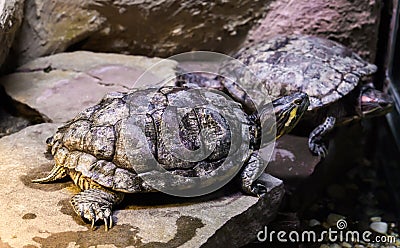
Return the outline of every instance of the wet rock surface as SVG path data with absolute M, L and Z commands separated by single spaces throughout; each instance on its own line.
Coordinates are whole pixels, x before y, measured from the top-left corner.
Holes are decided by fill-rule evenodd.
M 74 52 L 72 53 L 64 53 L 37 59 L 17 69 L 17 72 L 0 78 L 0 84 L 5 88 L 5 92 L 15 101 L 43 117 L 43 121 L 63 122 L 67 121 L 84 109 L 97 103 L 107 92 L 118 91 L 126 91 L 134 87 L 144 87 L 135 82 L 147 69 L 154 65 L 151 73 L 147 73 L 141 81 L 156 88 L 162 80 L 168 77 L 175 77 L 176 62 L 168 61 L 158 64 L 162 59 L 156 58 L 148 58 L 140 56 L 133 56 L 84 52 Z
M 0 0 L 0 66 L 2 65 L 9 52 L 10 47 L 11 47 L 14 40 L 16 34 L 21 24 L 23 18 L 23 14 L 24 0 Z
M 185 247 L 212 247 L 223 244 L 233 247 L 243 245 L 251 241 L 259 231 L 272 219 L 276 212 L 283 194 L 283 184 L 280 180 L 264 174 L 262 178 L 269 182 L 268 186 L 269 192 L 262 198 L 245 195 L 230 187 L 207 196 L 198 198 L 177 198 L 159 193 L 131 195 L 114 212 L 114 220 L 116 224 L 108 233 L 101 227 L 94 231 L 90 229 L 90 224 L 85 222 L 74 213 L 69 203 L 71 196 L 78 192 L 77 188 L 72 182 L 68 180 L 50 184 L 31 184 L 31 180 L 42 176 L 52 168 L 52 158 L 45 153 L 45 139 L 52 135 L 60 124 L 38 124 L 24 129 L 19 132 L 0 139 L 0 176 L 3 178 L 0 183 L 0 211 L 3 217 L 3 224 L 0 228 L 1 245 L 15 247 L 69 247 L 73 245 L 83 247 L 106 245 L 101 247 L 176 247 L 181 245 Z
M 103 52 L 115 52 L 127 54 L 136 54 L 166 57 L 185 51 L 198 50 L 212 50 L 224 52 L 228 52 L 238 47 L 255 21 L 262 17 L 267 3 L 263 1 L 253 1 L 247 0 L 238 2 L 233 0 L 212 2 L 208 1 L 184 1 L 168 0 L 154 1 L 150 0 L 98 1 L 87 0 L 83 1 L 73 0 L 68 2 L 59 0 L 51 1 L 35 0 L 37 1 L 27 1 L 25 8 L 25 17 L 20 33 L 13 48 L 18 59 L 17 64 L 21 65 L 38 57 L 64 51 L 80 49 Z
M 283 180 L 287 186 L 294 186 L 311 176 L 320 161 L 320 157 L 311 155 L 307 145 L 308 143 L 308 138 L 291 135 L 285 135 L 276 141 L 276 145 L 270 162 L 266 168 L 266 172 Z

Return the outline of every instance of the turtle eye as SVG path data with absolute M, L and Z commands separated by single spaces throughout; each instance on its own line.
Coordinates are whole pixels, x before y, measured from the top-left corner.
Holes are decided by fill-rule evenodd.
M 303 101 L 301 100 L 303 99 L 297 99 L 293 101 L 295 102 L 294 103 L 297 105 L 301 105 Z

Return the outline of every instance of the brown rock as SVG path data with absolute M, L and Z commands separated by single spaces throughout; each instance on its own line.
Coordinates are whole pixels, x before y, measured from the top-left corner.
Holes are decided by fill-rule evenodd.
M 24 19 L 19 33 L 13 45 L 13 52 L 12 57 L 17 57 L 16 64 L 21 65 L 33 59 L 41 56 L 48 55 L 64 51 L 71 45 L 84 39 L 100 29 L 105 21 L 105 18 L 99 16 L 97 12 L 86 8 L 82 8 L 83 2 L 78 0 L 62 1 L 45 1 L 27 0 L 24 9 Z
M 195 50 L 210 50 L 228 52 L 234 49 L 244 40 L 245 36 L 256 20 L 260 19 L 264 12 L 266 4 L 264 1 L 256 1 L 246 0 L 238 2 L 233 0 L 228 0 L 216 2 L 199 0 L 191 1 L 162 0 L 158 1 L 147 0 L 99 1 L 86 0 L 56 1 L 31 0 L 27 1 L 25 18 L 20 35 L 14 48 L 19 59 L 18 64 L 22 64 L 37 57 L 64 51 L 69 47 L 85 49 L 93 51 L 135 54 L 166 57 L 181 52 Z
M 176 61 L 158 59 L 135 56 L 86 52 L 75 52 L 73 53 L 63 53 L 47 57 L 40 58 L 18 68 L 17 72 L 0 78 L 0 84 L 4 86 L 6 92 L 11 98 L 38 113 L 47 121 L 62 122 L 68 121 L 81 111 L 95 104 L 107 93 L 113 91 L 126 91 L 131 88 L 147 85 L 158 87 L 165 78 L 174 77 L 175 73 Z M 148 68 L 153 68 L 138 83 L 137 80 Z
M 256 234 L 274 217 L 283 195 L 283 182 L 266 174 L 261 178 L 267 182 L 268 193 L 262 198 L 245 195 L 236 190 L 227 187 L 211 195 L 194 198 L 178 198 L 159 193 L 151 194 L 135 194 L 127 196 L 121 205 L 117 206 L 113 216 L 116 225 L 106 233 L 102 227 L 91 231 L 90 223 L 86 223 L 74 213 L 69 202 L 71 196 L 77 192 L 77 188 L 71 181 L 46 184 L 33 184 L 30 180 L 43 176 L 51 169 L 53 161 L 43 153 L 46 149 L 45 140 L 54 133 L 59 124 L 50 124 L 46 123 L 28 127 L 19 132 L 0 139 L 0 203 L 0 209 L 3 223 L 0 227 L 0 246 L 21 247 L 128 247 L 217 247 L 215 246 L 239 247 L 256 238 Z
M 0 67 L 4 61 L 8 54 L 10 48 L 14 39 L 15 35 L 19 28 L 22 21 L 23 16 L 23 12 L 24 0 L 0 0 Z
M 246 43 L 256 42 L 276 35 L 285 34 L 306 34 L 315 35 L 331 39 L 339 42 L 351 48 L 366 59 L 372 62 L 374 62 L 378 36 L 378 27 L 380 19 L 380 1 L 372 0 L 367 1 L 359 0 L 352 1 L 348 0 L 331 1 L 327 0 L 308 1 L 304 0 L 296 1 L 284 0 L 282 1 L 275 1 L 270 4 L 266 17 L 260 23 L 260 25 L 249 32 Z

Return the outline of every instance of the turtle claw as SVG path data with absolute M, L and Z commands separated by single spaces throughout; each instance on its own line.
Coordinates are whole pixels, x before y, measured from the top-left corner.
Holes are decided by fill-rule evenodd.
M 324 158 L 326 157 L 328 152 L 328 148 L 327 148 L 328 146 L 322 142 L 320 143 L 315 143 L 312 145 L 313 149 L 311 150 L 313 154 L 322 157 L 320 158 Z
M 251 191 L 253 194 L 259 196 L 257 197 L 262 197 L 266 192 L 267 194 L 267 189 L 265 185 L 261 183 L 257 183 L 259 182 L 255 183 L 252 187 L 252 190 Z
M 109 215 L 106 214 L 108 213 L 105 213 L 104 221 L 105 225 L 105 231 L 109 231 L 107 230 L 111 229 L 113 223 L 112 219 L 111 210 Z
M 323 158 L 325 158 L 327 156 L 328 150 L 327 145 L 321 145 L 319 152 L 318 150 L 318 155 Z
M 90 189 L 82 192 L 74 196 L 71 200 L 71 202 L 75 212 L 83 218 L 88 219 L 91 223 L 91 227 L 93 231 L 95 228 L 95 223 L 99 220 L 103 220 L 105 225 L 105 231 L 107 231 L 111 228 L 113 223 L 112 218 L 112 213 L 111 209 L 113 204 L 113 195 L 107 192 L 100 190 L 94 189 Z
M 108 220 L 107 222 L 108 218 L 104 218 L 105 230 L 107 233 L 108 229 Z

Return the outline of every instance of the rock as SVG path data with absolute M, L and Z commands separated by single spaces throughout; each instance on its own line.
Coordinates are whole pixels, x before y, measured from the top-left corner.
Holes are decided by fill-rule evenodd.
M 69 47 L 75 43 L 81 41 L 102 28 L 106 20 L 104 17 L 102 17 L 94 10 L 83 8 L 85 1 L 72 0 L 67 2 L 63 1 L 33 1 L 26 1 L 24 12 L 24 19 L 19 33 L 13 45 L 13 54 L 9 57 L 17 57 L 16 64 L 21 65 L 38 57 L 64 51 Z
M 382 218 L 377 216 L 375 217 L 371 217 L 370 220 L 372 222 L 379 222 L 383 219 Z
M 388 230 L 388 224 L 386 222 L 376 221 L 378 222 L 373 222 L 370 224 L 370 228 L 374 231 L 382 234 L 386 234 Z
M 23 18 L 23 12 L 24 0 L 0 0 L 0 66 L 2 65 L 9 52 L 11 46 L 17 31 L 18 31 Z
M 41 123 L 39 122 L 31 121 L 19 115 L 18 116 L 18 111 L 12 99 L 6 94 L 4 89 L 0 86 L 0 138 L 7 135 L 14 133 L 32 124 Z
M 366 246 L 359 244 L 357 244 L 353 247 L 358 248 L 364 248 Z
M 341 247 L 348 248 L 352 248 L 352 245 L 346 242 L 342 242 L 341 245 Z
M 345 219 L 345 217 L 341 215 L 332 213 L 328 215 L 327 219 L 327 223 L 329 227 L 334 227 L 338 226 L 339 228 L 339 224 L 338 222 Z M 341 228 L 339 229 L 344 229 L 342 228 Z M 345 223 L 344 221 L 343 223 Z M 340 227 L 342 227 L 341 225 Z
M 191 198 L 178 198 L 159 193 L 130 195 L 114 212 L 115 226 L 106 233 L 102 227 L 91 231 L 90 223 L 86 223 L 74 213 L 69 203 L 71 196 L 77 192 L 77 187 L 70 181 L 47 184 L 32 184 L 31 180 L 45 175 L 52 167 L 52 159 L 44 154 L 46 148 L 45 143 L 46 138 L 52 135 L 60 124 L 45 123 L 28 127 L 19 132 L 0 139 L 0 195 L 2 223 L 0 230 L 0 247 L 23 247 L 125 247 L 129 246 L 140 247 L 214 247 L 218 246 L 239 247 L 256 238 L 256 233 L 263 229 L 275 214 L 283 194 L 283 182 L 264 173 L 263 179 L 269 182 L 267 195 L 261 198 L 246 195 L 226 187 L 221 191 L 203 197 Z
M 11 115 L 7 112 L 0 108 L 0 138 L 9 134 L 14 133 L 30 125 L 29 121 L 27 119 L 20 117 Z
M 338 41 L 351 48 L 372 63 L 375 59 L 378 36 L 378 26 L 380 22 L 380 13 L 381 1 L 373 0 L 368 1 L 360 0 L 351 1 L 347 0 L 332 1 L 326 0 L 309 1 L 305 0 L 296 1 L 285 0 L 281 1 L 273 1 L 269 6 L 265 17 L 260 24 L 250 31 L 246 41 L 246 44 L 269 38 L 276 35 L 297 33 L 315 35 Z
M 166 57 L 185 51 L 200 50 L 210 50 L 224 52 L 228 52 L 238 47 L 255 21 L 261 18 L 267 5 L 266 1 L 258 1 L 244 0 L 239 3 L 233 0 L 227 0 L 216 2 L 196 0 L 192 1 L 163 0 L 159 1 L 143 0 L 110 1 L 102 0 L 94 1 L 90 0 L 82 1 L 74 0 L 66 2 L 59 0 L 49 2 L 41 0 L 27 1 L 26 16 L 22 26 L 21 33 L 14 47 L 20 65 L 40 56 L 61 52 L 67 50 L 82 49 L 103 52 L 115 52 L 127 54 L 135 54 Z
M 313 156 L 309 150 L 308 145 L 308 138 L 291 135 L 285 135 L 276 141 L 276 145 L 270 161 L 266 169 L 266 172 L 285 181 L 285 185 L 292 185 L 294 186 L 308 178 L 313 172 L 320 160 L 319 156 Z
M 310 219 L 312 220 L 309 220 L 309 226 L 312 227 L 321 225 L 321 224 L 318 220 L 314 219 Z
M 7 94 L 13 99 L 39 113 L 48 121 L 59 122 L 65 122 L 72 118 L 81 111 L 97 103 L 107 92 L 116 91 L 126 91 L 131 88 L 144 86 L 143 82 L 157 88 L 165 78 L 174 77 L 175 73 L 176 62 L 157 58 L 150 58 L 139 56 L 134 56 L 85 52 L 75 52 L 71 53 L 63 53 L 37 59 L 18 68 L 16 73 L 0 78 L 0 84 L 4 86 Z M 144 78 L 137 82 L 138 78 L 151 66 L 151 72 L 145 74 Z
M 283 212 L 281 211 L 281 207 L 280 210 L 274 219 L 268 226 L 268 230 L 273 231 L 284 231 L 288 233 L 291 231 L 296 230 L 300 230 L 301 226 L 301 221 L 297 213 L 293 212 Z

